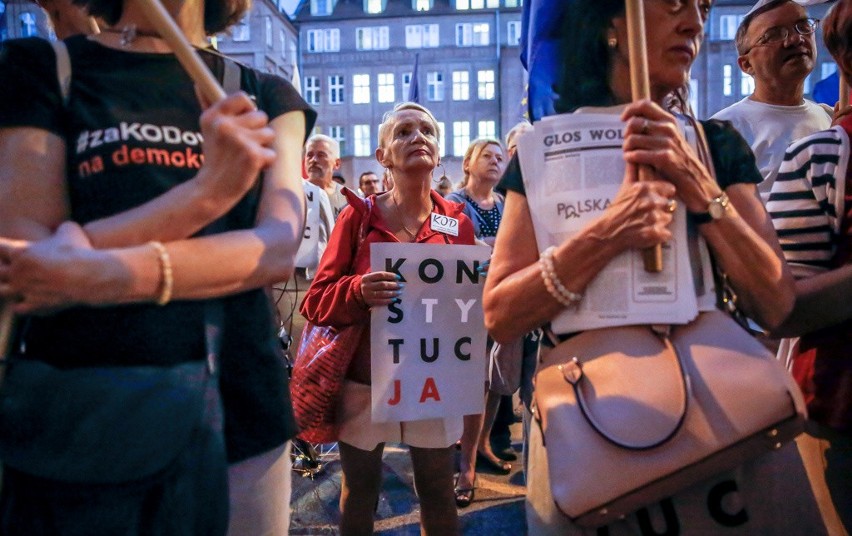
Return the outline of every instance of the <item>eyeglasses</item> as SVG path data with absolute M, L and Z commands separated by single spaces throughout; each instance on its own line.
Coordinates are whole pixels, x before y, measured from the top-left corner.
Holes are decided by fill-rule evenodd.
M 752 49 L 759 46 L 770 45 L 786 41 L 791 34 L 790 28 L 783 26 L 777 26 L 769 29 L 761 35 L 749 49 L 746 53 Z M 804 36 L 813 34 L 819 26 L 820 19 L 810 18 L 806 18 L 798 21 L 792 25 L 793 30 L 798 34 Z

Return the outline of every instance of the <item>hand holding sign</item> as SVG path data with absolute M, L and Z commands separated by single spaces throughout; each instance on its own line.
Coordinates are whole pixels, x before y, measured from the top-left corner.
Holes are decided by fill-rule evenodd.
M 401 281 L 401 277 L 396 273 L 385 271 L 375 271 L 362 275 L 360 291 L 366 305 L 370 307 L 389 305 L 400 300 L 400 296 L 405 285 Z

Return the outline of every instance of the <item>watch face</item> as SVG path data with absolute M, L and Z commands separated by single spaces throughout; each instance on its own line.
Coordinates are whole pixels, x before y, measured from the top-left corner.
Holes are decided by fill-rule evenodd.
M 725 207 L 719 200 L 715 200 L 709 204 L 708 211 L 713 219 L 719 219 L 723 217 L 725 213 Z

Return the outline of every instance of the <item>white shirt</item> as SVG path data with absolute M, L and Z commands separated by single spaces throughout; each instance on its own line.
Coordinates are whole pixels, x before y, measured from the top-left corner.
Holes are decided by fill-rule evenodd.
M 306 279 L 312 279 L 313 275 L 326 248 L 335 220 L 330 202 L 327 193 L 321 188 L 303 179 L 307 208 L 305 229 L 302 241 L 296 256 L 295 266 L 306 269 Z
M 758 102 L 748 97 L 718 112 L 711 118 L 730 121 L 751 147 L 758 167 L 764 180 L 758 187 L 762 200 L 766 203 L 784 156 L 785 151 L 790 143 L 816 132 L 830 128 L 832 118 L 822 106 L 805 99 L 802 104 L 795 106 L 774 105 Z

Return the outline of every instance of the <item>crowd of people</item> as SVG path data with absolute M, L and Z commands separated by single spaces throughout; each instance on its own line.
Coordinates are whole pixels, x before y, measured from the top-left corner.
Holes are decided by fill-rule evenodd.
M 579 304 L 604 269 L 624 253 L 670 242 L 674 212 L 683 209 L 753 330 L 789 365 L 810 411 L 804 434 L 762 473 L 746 463 L 734 479 L 740 506 L 752 513 L 741 534 L 788 534 L 783 527 L 809 527 L 808 534 L 847 534 L 852 527 L 852 117 L 850 108 L 821 106 L 805 98 L 804 82 L 815 66 L 818 27 L 844 79 L 852 81 L 852 0 L 838 0 L 822 22 L 793 0 L 759 0 L 741 20 L 735 39 L 740 69 L 754 79 L 754 93 L 708 119 L 693 118 L 688 105 L 689 72 L 702 45 L 712 2 L 701 0 L 645 0 L 650 99 L 632 100 L 626 10 L 622 0 L 576 0 L 564 6 L 556 112 L 566 114 L 603 108 L 623 120 L 624 179 L 604 211 L 569 237 L 545 249 L 536 240 L 528 169 L 520 164 L 518 140 L 534 126 L 522 121 L 501 140 L 482 137 L 471 142 L 462 159 L 463 176 L 455 183 L 440 166 L 440 121 L 421 103 L 398 103 L 382 118 L 374 157 L 384 174 L 364 170 L 351 190 L 344 185 L 338 141 L 312 131 L 318 117 L 289 82 L 235 63 L 210 48 L 207 39 L 241 20 L 251 0 L 164 0 L 163 4 L 229 95 L 219 102 L 207 101 L 137 2 L 105 0 L 41 0 L 69 57 L 65 87 L 58 48 L 38 38 L 7 41 L 0 50 L 0 302 L 17 316 L 9 355 L 65 370 L 92 367 L 167 367 L 217 358 L 218 388 L 206 404 L 197 448 L 153 476 L 122 483 L 64 482 L 6 465 L 0 490 L 0 534 L 285 534 L 289 531 L 290 442 L 297 435 L 280 338 L 295 356 L 306 323 L 361 330 L 335 406 L 341 467 L 340 534 L 372 534 L 386 442 L 409 447 L 423 535 L 458 534 L 459 510 L 476 501 L 477 469 L 508 475 L 518 455 L 506 437 L 515 413 L 511 397 L 491 388 L 488 372 L 458 384 L 482 394 L 482 413 L 386 423 L 374 421 L 371 411 L 371 314 L 400 302 L 407 286 L 397 272 L 371 266 L 370 244 L 488 245 L 482 263 L 484 325 L 471 328 L 488 335 L 488 369 L 517 368 L 524 427 L 527 530 L 532 534 L 644 534 L 642 515 L 631 514 L 601 530 L 579 527 L 554 502 L 545 443 L 532 405 L 536 359 L 576 333 L 553 334 L 550 321 Z M 684 133 L 684 120 L 706 134 L 707 159 Z M 682 534 L 708 534 L 687 517 L 678 522 Z M 220 311 L 217 343 L 211 347 L 211 311 Z M 675 503 L 683 506 L 700 492 L 698 482 Z M 268 289 L 285 283 L 275 308 Z M 650 180 L 638 180 L 637 167 L 649 170 Z M 492 353 L 492 345 L 519 350 Z

